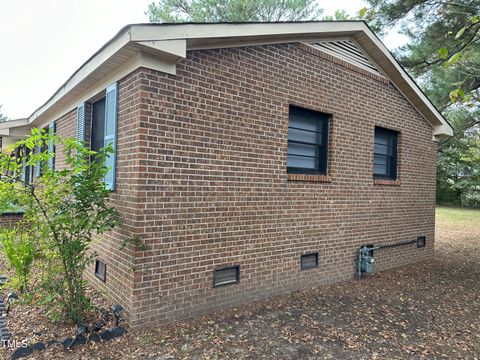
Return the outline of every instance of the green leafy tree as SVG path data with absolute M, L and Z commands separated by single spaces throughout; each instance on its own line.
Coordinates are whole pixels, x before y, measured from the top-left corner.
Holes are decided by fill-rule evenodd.
M 322 20 L 331 21 L 337 21 L 354 20 L 355 18 L 349 15 L 347 11 L 343 9 L 341 10 L 336 10 L 333 15 L 328 15 L 324 16 Z
M 4 153 L 0 155 L 0 204 L 14 203 L 25 210 L 24 221 L 30 230 L 31 237 L 42 256 L 42 262 L 39 267 L 43 277 L 42 288 L 53 306 L 59 305 L 61 313 L 71 320 L 80 321 L 89 302 L 85 294 L 86 283 L 83 277 L 84 271 L 92 261 L 95 255 L 89 248 L 95 237 L 104 233 L 119 225 L 119 218 L 117 212 L 109 203 L 110 191 L 105 189 L 104 177 L 108 169 L 104 166 L 104 159 L 112 149 L 103 149 L 98 154 L 72 139 L 62 140 L 50 133 L 41 130 L 33 129 L 30 137 L 15 144 L 14 156 Z M 65 168 L 57 169 L 50 165 L 54 154 L 44 145 L 51 143 L 63 148 Z M 41 164 L 41 176 L 28 181 L 20 176 L 23 167 L 34 167 Z
M 331 15 L 327 15 L 322 18 L 322 20 L 329 21 L 340 21 L 359 20 L 363 20 L 369 22 L 372 20 L 371 17 L 373 14 L 373 12 L 369 12 L 367 8 L 363 7 L 358 11 L 356 15 L 351 15 L 344 9 L 339 10 L 339 9 L 335 10 L 335 12 Z
M 150 22 L 174 23 L 185 22 L 199 22 L 203 23 L 216 22 L 252 22 L 318 20 L 323 12 L 315 0 L 284 0 L 280 1 L 268 0 L 224 0 L 220 1 L 210 0 L 160 0 L 160 1 L 149 4 L 147 12 Z
M 453 136 L 439 145 L 437 176 L 437 202 L 457 205 L 480 208 L 480 125 L 470 126 L 471 121 L 469 117 L 476 116 L 475 111 L 468 110 L 464 108 L 449 109 L 449 116 L 450 120 L 455 127 L 460 130 Z M 466 129 L 464 132 L 460 129 Z
M 439 145 L 437 187 L 437 202 L 450 202 L 463 206 L 480 206 L 478 201 L 480 182 L 479 174 L 480 168 L 479 114 L 480 98 L 480 2 L 469 0 L 411 0 L 407 1 L 393 0 L 367 0 L 370 6 L 370 25 L 383 34 L 396 25 L 409 39 L 408 44 L 398 49 L 395 54 L 399 60 L 416 79 L 427 95 L 454 127 L 456 133 L 452 138 L 443 140 Z
M 451 100 L 462 100 L 472 104 L 479 101 L 480 71 L 480 2 L 469 0 L 411 0 L 407 1 L 397 0 L 367 0 L 370 6 L 369 12 L 375 16 L 370 16 L 370 24 L 380 32 L 385 33 L 395 26 L 399 26 L 401 31 L 409 37 L 409 43 L 398 50 L 396 54 L 400 61 L 424 87 L 436 105 L 443 109 L 450 105 Z

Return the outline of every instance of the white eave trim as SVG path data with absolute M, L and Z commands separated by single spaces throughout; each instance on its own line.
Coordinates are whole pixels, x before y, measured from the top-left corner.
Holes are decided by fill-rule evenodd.
M 43 123 L 54 120 L 75 107 L 75 101 L 87 100 L 92 91 L 74 92 L 79 84 L 88 84 L 89 76 L 112 60 L 126 54 L 134 57 L 119 69 L 115 69 L 116 80 L 141 66 L 147 67 L 172 74 L 176 72 L 175 63 L 186 56 L 186 51 L 192 49 L 201 49 L 284 42 L 305 41 L 310 39 L 344 37 L 353 38 L 385 75 L 390 77 L 398 88 L 408 90 L 412 97 L 406 96 L 412 104 L 416 103 L 420 105 L 415 107 L 433 127 L 435 136 L 452 136 L 454 131 L 442 116 L 364 22 L 360 21 L 346 21 L 344 22 L 327 22 L 220 24 L 146 24 L 130 25 L 124 28 L 111 40 L 78 69 L 52 97 L 29 117 L 29 122 Z M 90 77 L 91 87 L 97 89 L 100 81 L 94 82 Z M 371 51 L 365 50 L 365 45 L 369 46 Z M 381 57 L 383 61 L 377 61 L 377 56 Z M 397 78 L 393 80 L 391 74 Z M 110 75 L 108 81 L 112 81 Z
M 403 80 L 415 93 L 431 112 L 437 120 L 439 124 L 432 124 L 434 131 L 434 135 L 439 135 L 452 136 L 454 132 L 451 126 L 440 113 L 420 89 L 418 86 L 396 60 L 390 52 L 368 27 L 364 23 L 364 32 L 368 37 L 389 61 L 389 63 L 393 65 L 395 69 L 399 73 Z M 429 117 L 425 115 L 423 111 L 418 111 L 431 123 Z M 404 96 L 409 100 L 408 96 Z M 357 42 L 360 42 L 357 37 Z
M 29 124 L 29 119 L 27 118 L 24 118 L 20 119 L 16 119 L 3 122 L 0 122 L 0 130 L 2 130 L 19 127 L 20 126 L 24 126 Z
M 131 40 L 136 41 L 184 39 L 191 40 L 200 39 L 209 40 L 222 38 L 226 39 L 259 38 L 268 36 L 279 37 L 297 36 L 302 34 L 325 35 L 325 36 L 360 31 L 365 28 L 365 24 L 360 21 L 347 21 L 343 22 L 309 22 L 275 23 L 237 23 L 205 24 L 180 24 L 174 25 L 143 24 L 131 25 Z

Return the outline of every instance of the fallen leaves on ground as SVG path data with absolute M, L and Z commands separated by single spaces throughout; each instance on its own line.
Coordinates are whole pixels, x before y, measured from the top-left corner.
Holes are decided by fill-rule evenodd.
M 210 314 L 194 320 L 139 332 L 130 332 L 125 336 L 107 343 L 86 345 L 68 352 L 59 347 L 54 347 L 35 355 L 34 359 L 143 359 L 151 360 L 190 359 L 402 359 L 408 358 L 423 359 L 478 359 L 480 355 L 480 211 L 479 218 L 466 226 L 437 220 L 436 256 L 431 261 L 377 274 L 360 281 L 355 280 L 301 291 Z M 31 325 L 41 328 L 40 322 L 51 329 L 51 325 L 31 319 L 39 316 L 37 309 L 23 312 L 25 328 Z M 61 327 L 56 331 L 71 334 L 73 328 Z

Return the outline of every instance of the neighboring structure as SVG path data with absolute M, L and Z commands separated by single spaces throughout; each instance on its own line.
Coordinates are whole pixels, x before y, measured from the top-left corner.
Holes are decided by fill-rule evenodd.
M 426 236 L 426 247 L 419 248 L 414 244 L 389 248 L 375 254 L 378 270 L 404 265 L 429 258 L 433 253 L 437 138 L 452 135 L 452 129 L 363 21 L 298 23 L 138 25 L 127 26 L 74 73 L 63 86 L 20 127 L 56 127 L 57 135 L 85 140 L 94 150 L 112 142 L 116 149 L 106 183 L 112 190 L 112 201 L 123 217 L 123 226 L 100 239 L 95 246 L 100 261 L 86 275 L 92 283 L 126 308 L 131 326 L 154 325 L 180 319 L 293 290 L 353 278 L 359 246 L 402 242 Z M 138 238 L 144 246 L 120 250 L 123 241 Z M 0 124 L 2 135 L 14 140 L 16 127 Z M 55 167 L 64 166 L 61 152 L 57 151 Z

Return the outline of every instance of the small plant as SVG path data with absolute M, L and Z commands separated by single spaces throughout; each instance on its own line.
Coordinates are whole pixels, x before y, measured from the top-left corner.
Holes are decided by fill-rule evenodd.
M 0 232 L 0 243 L 7 258 L 10 264 L 15 269 L 15 277 L 12 278 L 10 282 L 15 289 L 21 291 L 25 294 L 28 290 L 28 280 L 32 263 L 35 257 L 36 249 L 30 233 L 28 230 L 19 231 L 17 227 L 12 229 L 3 229 Z

